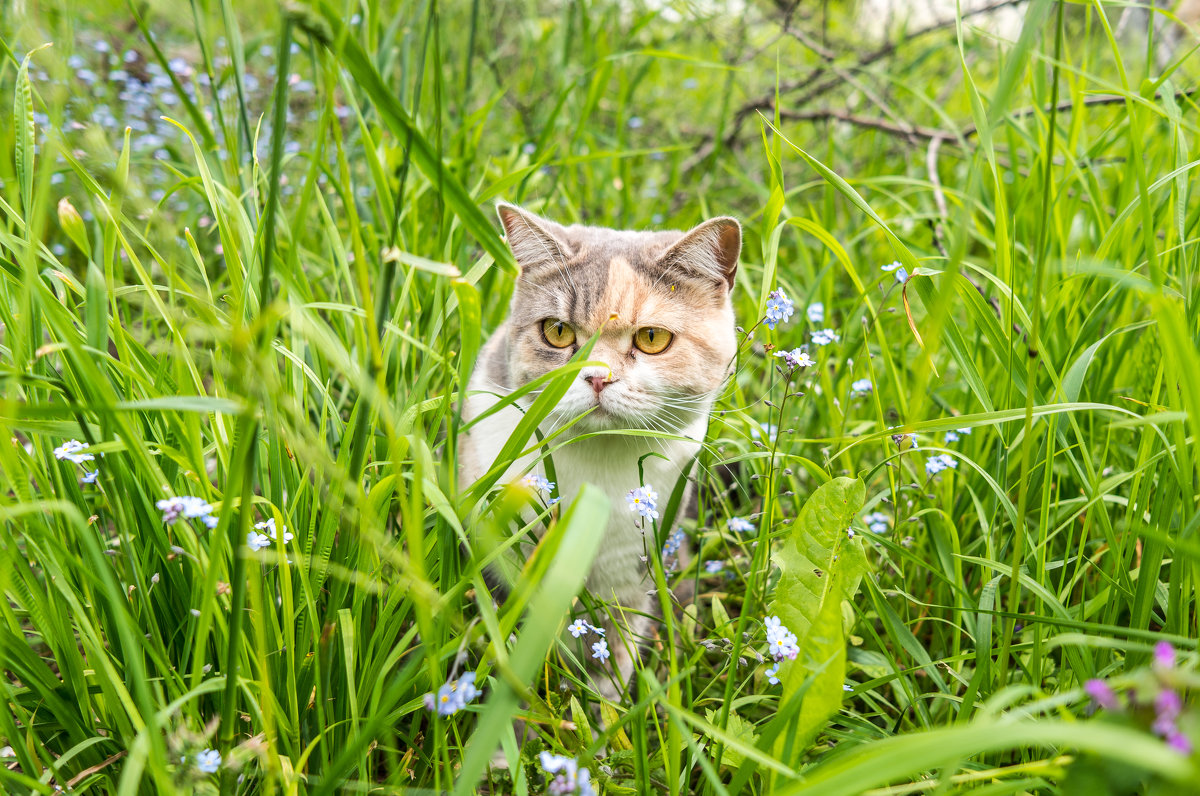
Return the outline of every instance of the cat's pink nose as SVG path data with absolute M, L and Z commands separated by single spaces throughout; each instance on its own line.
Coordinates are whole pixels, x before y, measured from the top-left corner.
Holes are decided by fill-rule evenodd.
M 588 376 L 584 379 L 589 382 L 597 395 L 606 387 L 611 383 L 611 379 L 601 376 Z

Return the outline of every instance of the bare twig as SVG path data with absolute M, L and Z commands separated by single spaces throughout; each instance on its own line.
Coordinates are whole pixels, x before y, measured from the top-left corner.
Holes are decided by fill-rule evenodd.
M 778 87 L 778 96 L 782 97 L 805 87 L 809 88 L 801 97 L 791 103 L 793 107 L 802 106 L 842 84 L 844 78 L 839 74 L 828 75 L 829 70 L 827 64 L 812 70 L 801 78 L 781 83 Z M 900 45 L 954 26 L 955 20 L 948 20 L 931 25 L 908 34 L 903 40 L 890 42 L 862 56 L 852 66 L 842 69 L 850 71 L 858 71 L 892 54 Z M 773 90 L 741 105 L 735 113 L 730 126 L 722 141 L 723 146 L 729 147 L 735 143 L 745 122 L 758 111 L 773 109 L 777 91 Z M 683 164 L 682 169 L 687 172 L 702 163 L 715 151 L 717 142 L 711 133 L 703 139 L 695 154 Z M 1027 0 L 999 0 L 986 6 L 962 13 L 964 19 L 1022 3 Z

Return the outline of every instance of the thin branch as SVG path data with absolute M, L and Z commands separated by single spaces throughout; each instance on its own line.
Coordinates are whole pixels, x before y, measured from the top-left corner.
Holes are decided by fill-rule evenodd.
M 802 78 L 778 84 L 779 97 L 808 86 L 809 90 L 792 104 L 796 106 L 802 106 L 842 84 L 843 78 L 838 73 L 829 77 L 827 65 L 815 68 Z M 903 39 L 889 42 L 858 59 L 852 66 L 848 67 L 849 71 L 858 71 L 892 54 L 903 43 L 908 43 L 925 36 L 955 26 L 955 19 L 938 22 L 909 34 Z M 724 147 L 731 147 L 736 141 L 746 120 L 758 111 L 773 108 L 777 91 L 773 90 L 745 103 L 735 113 L 730 128 L 722 140 Z M 683 164 L 682 171 L 688 171 L 702 163 L 715 151 L 716 145 L 715 137 L 711 134 L 704 138 L 694 155 Z M 1026 2 L 1026 0 L 999 0 L 986 6 L 963 12 L 963 19 Z

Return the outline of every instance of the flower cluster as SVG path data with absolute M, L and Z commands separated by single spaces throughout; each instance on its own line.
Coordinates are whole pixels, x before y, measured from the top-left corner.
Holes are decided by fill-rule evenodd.
M 823 303 L 819 302 L 814 302 L 807 307 L 806 315 L 811 324 L 819 324 L 824 322 L 825 316 L 825 309 Z
M 955 469 L 958 461 L 948 454 L 939 454 L 929 458 L 926 462 L 926 468 L 927 474 L 931 476 L 941 472 L 947 469 Z
M 829 345 L 840 341 L 840 336 L 835 329 L 827 328 L 812 332 L 811 339 L 812 344 L 819 346 Z
M 593 633 L 601 637 L 599 641 L 591 644 L 593 658 L 605 662 L 611 655 L 605 638 L 606 632 L 603 628 L 593 625 L 581 618 L 577 618 L 566 628 L 574 638 L 579 638 L 589 633 Z
M 626 497 L 630 510 L 638 513 L 642 518 L 658 519 L 660 515 L 657 509 L 658 494 L 649 484 L 630 490 Z
M 89 447 L 88 443 L 73 439 L 66 442 L 52 451 L 56 459 L 69 461 L 81 465 L 85 462 L 95 460 L 95 455 L 85 452 Z M 85 469 L 84 474 L 80 479 L 81 484 L 91 484 L 95 483 L 99 473 L 98 469 L 89 472 Z
M 754 525 L 748 520 L 740 516 L 733 516 L 727 522 L 727 528 L 732 532 L 748 532 L 754 530 Z
M 95 455 L 84 452 L 88 449 L 89 444 L 72 439 L 66 442 L 54 450 L 53 452 L 56 459 L 69 461 L 76 464 L 81 464 L 87 461 L 94 460 Z
M 815 361 L 810 358 L 807 352 L 802 351 L 799 347 L 791 351 L 785 350 L 778 351 L 773 355 L 783 359 L 789 370 L 793 370 L 797 368 L 805 368 L 815 365 Z
M 867 378 L 862 378 L 851 383 L 851 396 L 864 395 L 870 393 L 873 389 L 872 382 Z
M 575 759 L 544 751 L 538 756 L 542 769 L 553 778 L 548 782 L 546 792 L 555 796 L 566 796 L 570 794 L 577 796 L 595 796 L 595 791 L 591 783 L 591 774 L 587 768 L 580 768 Z
M 720 574 L 725 568 L 725 562 L 720 560 L 709 560 L 704 562 L 704 568 L 707 574 Z
M 787 321 L 794 312 L 794 303 L 786 295 L 782 289 L 777 289 L 770 292 L 766 307 L 766 313 L 763 321 L 769 329 L 774 330 L 777 324 Z
M 963 427 L 945 432 L 944 437 L 944 441 L 947 443 L 951 443 L 959 441 L 960 437 L 972 434 L 972 429 L 969 427 Z
M 1153 715 L 1150 726 L 1151 731 L 1160 737 L 1172 748 L 1184 755 L 1191 755 L 1193 748 L 1192 740 L 1180 730 L 1179 721 L 1183 711 L 1183 700 L 1178 691 L 1170 686 L 1169 680 L 1176 663 L 1176 651 L 1169 641 L 1161 641 L 1155 644 L 1152 669 L 1155 679 L 1156 692 L 1152 701 Z M 1122 709 L 1122 703 L 1114 689 L 1105 680 L 1093 679 L 1084 683 L 1083 691 L 1098 707 L 1114 712 Z M 1145 703 L 1138 700 L 1137 695 L 1133 694 L 1129 703 L 1135 707 Z
M 425 694 L 424 703 L 427 710 L 436 712 L 442 716 L 449 716 L 461 710 L 481 693 L 475 686 L 476 676 L 474 672 L 468 672 L 456 681 L 448 681 L 437 690 L 436 694 L 432 693 Z
M 662 558 L 666 559 L 676 555 L 683 543 L 685 538 L 684 529 L 679 527 L 667 537 L 662 550 Z
M 521 484 L 536 492 L 542 492 L 548 495 L 552 492 L 555 486 L 555 482 L 550 482 L 543 476 L 531 473 L 522 478 Z
M 778 661 L 785 659 L 793 660 L 797 657 L 799 650 L 797 636 L 781 623 L 780 619 L 774 615 L 765 619 L 766 636 L 769 647 L 769 653 Z
M 873 533 L 882 534 L 887 533 L 890 529 L 890 520 L 888 516 L 880 512 L 874 512 L 864 516 L 863 521 Z
M 201 498 L 193 496 L 177 496 L 157 501 L 156 507 L 163 512 L 163 522 L 168 525 L 174 524 L 181 516 L 187 519 L 200 519 L 208 529 L 215 528 L 218 522 L 218 518 L 212 514 L 214 507 Z
M 252 550 L 257 551 L 270 546 L 277 536 L 275 518 L 271 516 L 268 520 L 254 524 L 255 530 L 247 534 L 247 544 Z M 294 535 L 284 526 L 282 530 L 282 538 L 285 545 L 293 539 Z

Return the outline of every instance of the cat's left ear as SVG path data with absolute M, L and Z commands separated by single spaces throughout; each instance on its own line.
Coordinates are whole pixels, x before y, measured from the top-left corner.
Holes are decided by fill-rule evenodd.
M 731 217 L 717 217 L 704 222 L 691 230 L 659 257 L 658 264 L 665 269 L 679 272 L 683 276 L 723 284 L 729 291 L 733 289 L 741 244 L 741 228 L 739 222 Z

